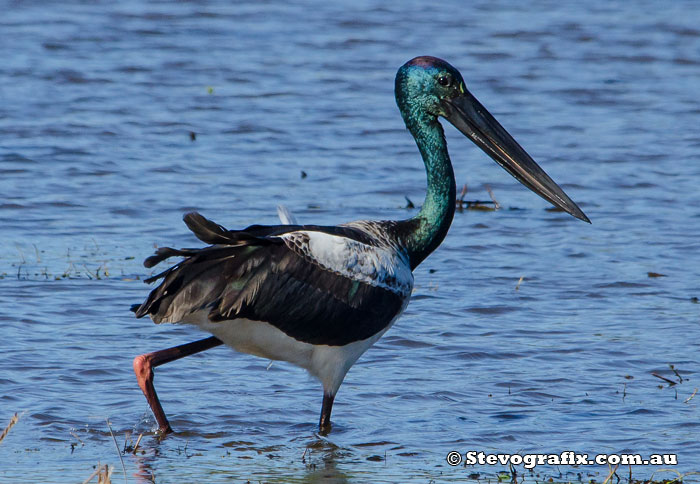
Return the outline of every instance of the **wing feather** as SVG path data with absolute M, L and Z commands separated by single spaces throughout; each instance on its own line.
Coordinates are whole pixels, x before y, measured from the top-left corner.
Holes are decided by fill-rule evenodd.
M 186 321 L 189 316 L 206 308 L 210 322 L 217 322 L 241 318 L 268 322 L 295 339 L 314 344 L 343 345 L 372 336 L 386 327 L 404 307 L 407 295 L 385 286 L 373 285 L 366 280 L 358 280 L 318 263 L 308 251 L 308 247 L 300 247 L 277 235 L 260 235 L 274 230 L 258 226 L 241 231 L 231 231 L 197 214 L 189 214 L 184 218 L 187 224 L 200 240 L 216 244 L 200 249 L 178 249 L 162 248 L 146 262 L 160 261 L 172 256 L 185 256 L 184 260 L 151 279 L 163 280 L 135 310 L 137 318 L 148 314 L 157 323 Z

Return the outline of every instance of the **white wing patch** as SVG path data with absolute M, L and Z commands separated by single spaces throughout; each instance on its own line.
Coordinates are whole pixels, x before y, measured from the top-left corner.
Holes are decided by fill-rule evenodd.
M 403 254 L 390 247 L 375 247 L 344 237 L 321 232 L 307 231 L 297 231 L 280 236 L 287 241 L 290 246 L 303 250 L 305 254 L 315 260 L 320 266 L 354 280 L 390 290 L 404 297 L 408 297 L 412 290 L 414 280 L 407 257 Z M 309 241 L 307 246 L 302 248 L 301 238 Z
M 283 225 L 297 225 L 298 223 L 295 216 L 292 214 L 286 206 L 280 204 L 277 207 L 277 213 L 280 220 Z

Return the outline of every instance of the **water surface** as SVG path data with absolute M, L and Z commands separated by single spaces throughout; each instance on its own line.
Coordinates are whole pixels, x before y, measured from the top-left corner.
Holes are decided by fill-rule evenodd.
M 699 385 L 700 178 L 699 149 L 700 15 L 694 4 L 584 2 L 577 6 L 551 2 L 405 2 L 389 5 L 373 0 L 350 2 L 123 2 L 112 3 L 5 2 L 0 27 L 0 284 L 0 430 L 16 411 L 21 417 L 0 446 L 0 482 L 83 482 L 99 462 L 115 466 L 114 483 L 124 478 L 107 419 L 121 449 L 127 435 L 144 434 L 139 453 L 123 455 L 129 482 L 454 482 L 476 478 L 494 480 L 504 466 L 449 467 L 444 458 L 450 450 L 498 453 L 678 453 L 678 472 L 700 471 Z M 182 213 L 195 209 L 229 228 L 276 221 L 275 206 L 284 204 L 304 223 L 333 224 L 360 218 L 396 219 L 412 216 L 404 197 L 419 205 L 424 195 L 424 168 L 394 104 L 393 79 L 397 68 L 413 56 L 428 54 L 443 57 L 461 70 L 470 89 L 582 207 L 594 225 L 548 210 L 548 205 L 513 180 L 451 127 L 446 129 L 458 182 L 469 184 L 467 199 L 489 199 L 483 184 L 490 184 L 503 209 L 457 213 L 446 242 L 416 272 L 416 291 L 404 317 L 351 371 L 337 397 L 330 436 L 315 434 L 322 391 L 302 370 L 218 348 L 157 369 L 156 386 L 177 434 L 160 441 L 153 436 L 155 422 L 135 382 L 130 363 L 135 355 L 201 338 L 196 329 L 134 319 L 127 308 L 148 294 L 142 262 L 158 245 L 198 246 L 181 221 Z M 604 467 L 542 466 L 518 478 L 603 482 L 609 471 Z M 676 477 L 649 466 L 632 468 L 634 478 Z M 679 383 L 671 387 L 652 372 Z

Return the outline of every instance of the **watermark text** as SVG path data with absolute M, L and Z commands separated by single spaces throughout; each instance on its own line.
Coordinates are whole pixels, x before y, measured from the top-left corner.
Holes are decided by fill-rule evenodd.
M 532 469 L 538 465 L 585 465 L 664 465 L 677 465 L 677 454 L 651 454 L 647 459 L 639 454 L 598 454 L 590 456 L 585 453 L 577 453 L 573 451 L 565 451 L 558 454 L 491 454 L 479 451 L 470 451 L 463 453 L 452 451 L 447 454 L 446 460 L 449 465 L 456 466 L 461 464 L 468 465 L 499 465 L 506 466 L 510 464 L 517 466 L 521 465 L 528 469 Z

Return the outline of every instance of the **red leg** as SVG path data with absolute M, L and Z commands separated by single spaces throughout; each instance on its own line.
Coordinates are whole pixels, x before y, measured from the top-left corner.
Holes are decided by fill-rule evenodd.
M 319 429 L 322 434 L 326 434 L 330 431 L 331 425 L 330 417 L 335 396 L 328 394 L 324 392 L 320 420 L 319 425 Z
M 161 365 L 214 347 L 224 343 L 217 338 L 212 336 L 198 341 L 138 356 L 133 360 L 133 366 L 139 386 L 143 392 L 154 414 L 159 425 L 159 431 L 165 434 L 173 432 L 158 398 L 153 383 L 154 376 L 153 368 Z

